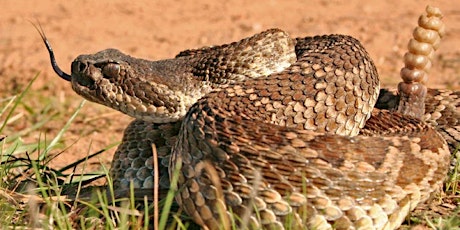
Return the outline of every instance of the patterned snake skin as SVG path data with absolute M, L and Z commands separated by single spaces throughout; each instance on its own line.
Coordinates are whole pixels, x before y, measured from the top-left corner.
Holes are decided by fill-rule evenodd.
M 449 147 L 453 150 L 460 139 L 459 130 L 458 92 L 429 89 L 423 97 L 426 105 L 403 103 L 400 95 L 385 89 L 380 90 L 377 71 L 368 54 L 356 39 L 342 34 L 291 39 L 287 33 L 277 29 L 272 29 L 234 43 L 181 52 L 175 59 L 151 61 L 131 57 L 111 48 L 91 55 L 80 55 L 72 64 L 72 75 L 64 74 L 56 64 L 52 50 L 43 34 L 43 38 L 49 50 L 53 66 L 59 76 L 71 82 L 74 90 L 87 99 L 111 107 L 136 118 L 125 131 L 123 140 L 115 155 L 111 171 L 115 187 L 121 189 L 128 188 L 130 181 L 137 188 L 153 188 L 152 143 L 156 146 L 161 165 L 159 169 L 160 189 L 169 190 L 171 178 L 178 176 L 177 202 L 195 222 L 205 229 L 230 229 L 233 223 L 240 229 L 300 229 L 394 229 L 400 225 L 408 213 L 441 187 L 449 167 L 450 157 Z M 393 111 L 399 110 L 401 104 L 422 112 L 424 121 Z

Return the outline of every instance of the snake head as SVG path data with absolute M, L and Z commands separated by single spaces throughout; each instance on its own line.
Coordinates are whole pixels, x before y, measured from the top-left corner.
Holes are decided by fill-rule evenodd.
M 191 68 L 179 59 L 174 59 L 154 61 L 131 57 L 115 49 L 107 49 L 94 54 L 78 56 L 71 64 L 71 81 L 73 90 L 80 95 L 89 100 L 115 109 L 138 119 L 156 123 L 165 123 L 177 121 L 185 115 L 190 106 L 211 89 L 203 83 L 192 77 L 192 73 L 184 69 Z
M 34 25 L 40 34 L 49 54 L 51 65 L 58 76 L 65 80 L 70 82 L 74 91 L 86 99 L 109 107 L 122 112 L 135 118 L 156 123 L 165 123 L 177 121 L 185 115 L 188 108 L 205 94 L 211 90 L 208 85 L 185 75 L 190 74 L 184 58 L 158 61 L 154 62 L 129 56 L 115 49 L 107 49 L 94 54 L 78 56 L 71 64 L 71 74 L 65 73 L 57 64 L 53 50 L 42 29 Z

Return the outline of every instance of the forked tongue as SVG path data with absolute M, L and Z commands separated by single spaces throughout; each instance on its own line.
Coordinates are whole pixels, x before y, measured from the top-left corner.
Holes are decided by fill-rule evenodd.
M 67 81 L 71 81 L 71 75 L 68 74 L 61 70 L 61 69 L 57 64 L 54 54 L 53 50 L 43 31 L 40 24 L 38 28 L 37 25 L 36 25 L 32 23 L 39 33 L 48 51 L 50 57 L 50 61 L 53 69 L 58 76 Z

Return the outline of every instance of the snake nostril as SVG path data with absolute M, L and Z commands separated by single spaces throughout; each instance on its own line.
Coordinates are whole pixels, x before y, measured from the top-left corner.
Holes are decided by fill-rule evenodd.
M 85 63 L 81 62 L 80 62 L 78 66 L 78 70 L 81 72 L 82 72 L 86 69 L 87 65 Z
M 83 62 L 79 61 L 74 61 L 73 63 L 72 61 L 71 70 L 73 72 L 78 72 L 80 73 L 86 70 L 87 66 L 87 64 Z

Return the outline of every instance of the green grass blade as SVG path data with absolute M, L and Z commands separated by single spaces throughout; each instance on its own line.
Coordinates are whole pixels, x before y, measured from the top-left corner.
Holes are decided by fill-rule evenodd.
M 76 117 L 79 112 L 84 105 L 86 101 L 87 100 L 83 100 L 79 105 L 75 111 L 69 119 L 65 124 L 63 128 L 59 131 L 55 138 L 51 141 L 44 151 L 39 160 L 43 160 L 50 150 L 54 148 L 67 130 L 70 126 L 70 125 Z
M 0 128 L 0 132 L 1 134 L 3 130 L 7 123 L 9 119 L 10 118 L 17 107 L 22 99 L 26 94 L 35 80 L 38 78 L 39 74 L 38 72 L 34 77 L 29 83 L 26 87 L 17 98 L 16 102 L 14 103 L 12 108 L 10 110 L 6 117 L 5 122 L 2 123 Z

